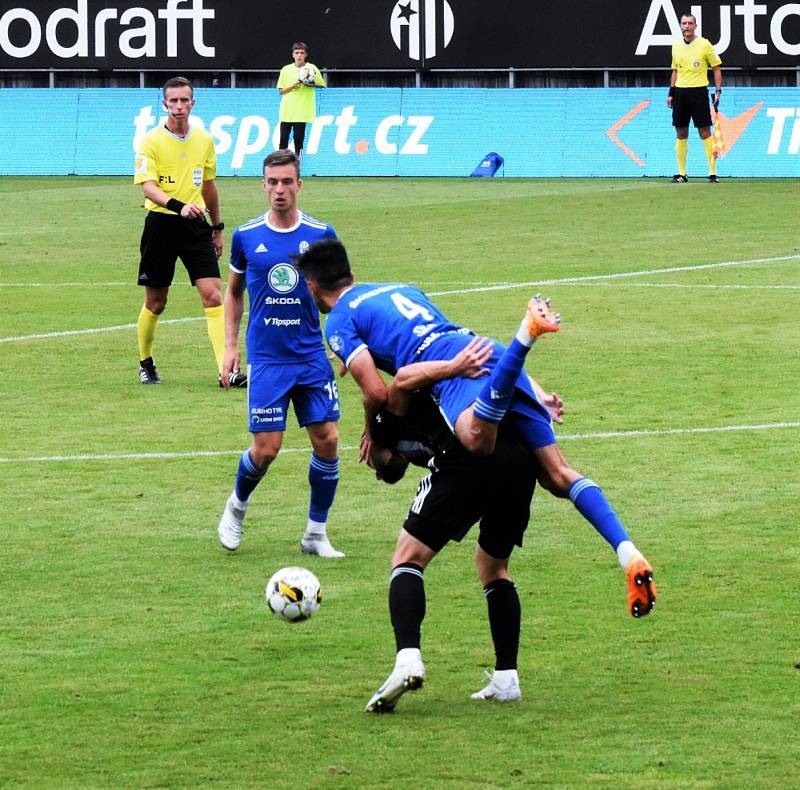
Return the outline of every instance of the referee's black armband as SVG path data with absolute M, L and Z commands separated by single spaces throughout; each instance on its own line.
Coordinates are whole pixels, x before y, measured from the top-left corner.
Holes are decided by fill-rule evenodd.
M 186 204 L 174 198 L 170 198 L 167 202 L 165 207 L 169 210 L 174 212 L 180 216 L 182 209 Z
M 675 95 L 675 90 L 676 92 L 675 86 L 670 86 L 669 91 L 669 97 L 674 97 Z

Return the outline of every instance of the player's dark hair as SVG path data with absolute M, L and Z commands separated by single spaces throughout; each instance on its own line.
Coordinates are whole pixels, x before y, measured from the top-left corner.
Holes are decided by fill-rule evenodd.
M 176 76 L 168 79 L 164 84 L 162 88 L 162 93 L 165 100 L 166 100 L 166 92 L 168 88 L 187 87 L 192 91 L 192 97 L 193 95 L 193 86 L 191 82 L 188 78 L 181 76 Z
M 262 165 L 262 173 L 265 173 L 266 169 L 273 166 L 294 165 L 298 178 L 300 171 L 300 160 L 294 152 L 288 149 L 279 149 L 273 151 L 264 158 Z
M 353 283 L 353 275 L 345 247 L 338 239 L 329 238 L 315 242 L 302 254 L 294 256 L 294 263 L 307 279 L 315 281 L 322 291 L 334 291 Z
M 382 480 L 388 484 L 394 484 L 401 480 L 405 474 L 409 464 L 409 462 L 401 456 L 393 454 L 386 455 L 385 452 L 381 452 L 382 448 L 374 446 L 371 452 L 369 465 L 374 469 L 378 480 Z
M 688 13 L 683 13 L 679 18 L 681 21 L 683 17 L 688 17 L 692 18 L 695 24 L 697 24 L 697 20 L 695 16 L 695 15 L 690 12 L 686 12 Z
M 307 56 L 309 51 L 308 46 L 305 42 L 295 42 L 292 46 L 292 52 L 299 49 L 305 51 Z

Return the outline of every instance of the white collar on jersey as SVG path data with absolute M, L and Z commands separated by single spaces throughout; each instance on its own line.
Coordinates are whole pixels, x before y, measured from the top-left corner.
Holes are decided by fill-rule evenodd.
M 267 211 L 264 216 L 264 224 L 271 230 L 278 233 L 288 233 L 296 230 L 301 224 L 303 217 L 303 213 L 298 209 L 298 218 L 296 223 L 292 226 L 288 228 L 280 228 L 272 225 L 269 220 L 270 211 Z

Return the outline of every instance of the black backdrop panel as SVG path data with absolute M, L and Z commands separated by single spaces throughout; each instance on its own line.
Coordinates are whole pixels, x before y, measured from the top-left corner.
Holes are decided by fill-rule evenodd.
M 136 4 L 119 0 L 0 0 L 0 68 L 23 70 L 27 68 L 222 69 L 276 69 L 290 61 L 291 43 L 301 39 L 311 46 L 311 59 L 321 67 L 357 69 L 448 68 L 555 68 L 644 67 L 669 68 L 670 19 L 686 6 L 664 0 L 565 0 L 543 4 L 532 0 L 333 0 L 308 0 L 294 4 L 272 0 L 139 0 Z M 725 66 L 796 66 L 800 59 L 800 15 L 797 3 L 716 1 L 693 4 L 699 8 L 704 35 L 720 46 Z

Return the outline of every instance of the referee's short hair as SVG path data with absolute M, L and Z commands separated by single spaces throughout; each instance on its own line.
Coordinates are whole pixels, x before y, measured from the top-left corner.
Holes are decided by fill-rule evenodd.
M 314 243 L 303 253 L 294 257 L 295 266 L 302 272 L 306 279 L 315 281 L 323 291 L 332 291 L 353 284 L 353 275 L 345 247 L 338 239 L 327 238 Z
M 191 82 L 188 78 L 181 76 L 176 76 L 168 79 L 164 84 L 162 88 L 162 93 L 165 100 L 166 98 L 166 92 L 168 88 L 187 87 L 191 90 L 193 96 L 193 86 Z

